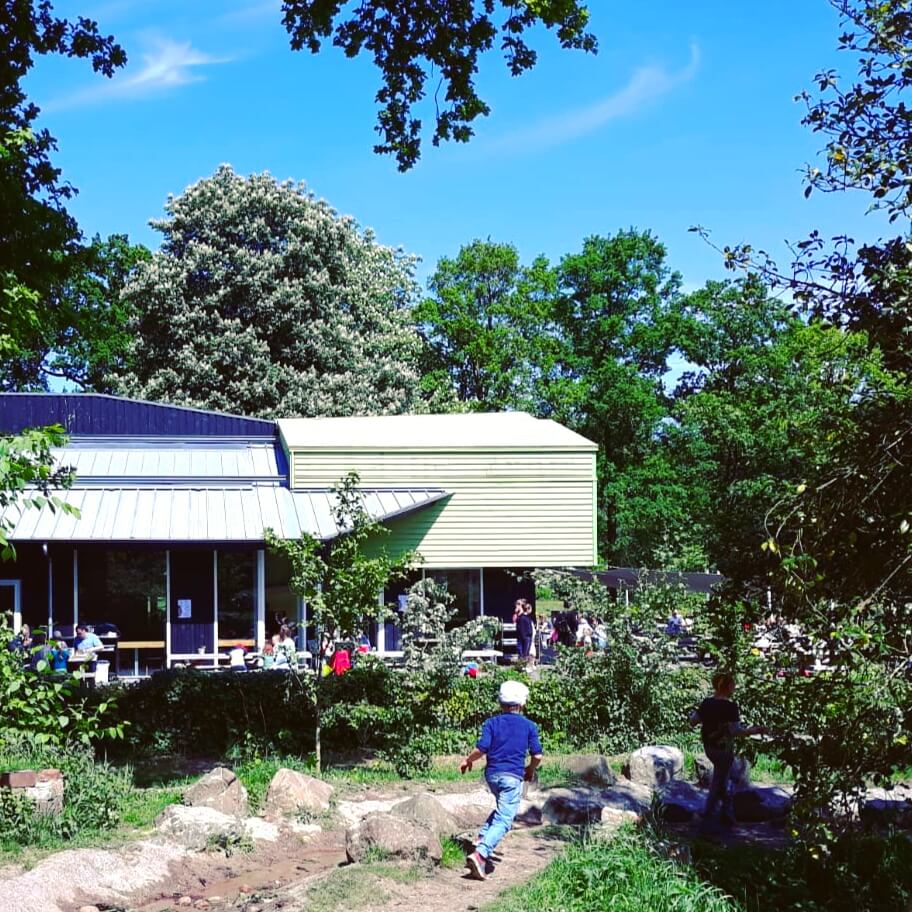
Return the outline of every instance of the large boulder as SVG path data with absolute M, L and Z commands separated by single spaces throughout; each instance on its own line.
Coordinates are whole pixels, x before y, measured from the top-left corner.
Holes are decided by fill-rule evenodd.
M 360 862 L 373 851 L 383 856 L 407 859 L 428 859 L 439 861 L 442 856 L 442 847 L 438 835 L 430 828 L 414 820 L 383 813 L 373 813 L 346 830 L 346 854 L 350 862 Z
M 330 802 L 334 789 L 328 783 L 287 768 L 281 768 L 276 773 L 270 783 L 264 805 L 264 815 L 275 817 L 297 814 L 319 815 L 330 808 Z
M 701 814 L 705 806 L 706 794 L 687 782 L 680 780 L 672 780 L 658 792 L 658 801 L 662 811 L 663 819 L 669 823 L 690 823 L 696 815 Z
M 628 759 L 628 777 L 632 782 L 652 788 L 657 789 L 680 777 L 683 771 L 684 759 L 683 752 L 676 747 L 665 745 L 643 747 L 631 753 Z
M 566 758 L 563 762 L 570 775 L 589 784 L 601 787 L 610 787 L 616 782 L 617 776 L 604 756 L 599 754 L 585 754 Z
M 898 785 L 893 788 L 869 788 L 866 792 L 861 810 L 861 818 L 865 823 L 875 826 L 893 826 L 901 828 L 912 828 L 912 786 Z
M 417 822 L 428 827 L 436 833 L 438 837 L 451 836 L 459 832 L 462 828 L 454 816 L 448 812 L 438 800 L 428 793 L 424 792 L 397 804 L 391 810 L 391 814 L 397 817 Z
M 171 805 L 165 809 L 156 821 L 156 829 L 169 840 L 194 850 L 203 850 L 213 842 L 222 839 L 239 839 L 245 837 L 244 822 L 236 817 L 205 806 L 195 807 L 183 805 Z
M 226 814 L 245 817 L 249 811 L 247 791 L 232 770 L 224 767 L 216 767 L 187 789 L 184 794 L 184 804 L 196 807 L 209 807 Z
M 540 797 L 543 801 L 541 807 L 542 821 L 555 825 L 564 825 L 581 826 L 600 821 L 604 804 L 601 794 L 584 788 L 551 788 L 541 792 Z
M 630 821 L 637 822 L 650 810 L 653 798 L 653 792 L 651 788 L 624 780 L 619 780 L 614 786 L 601 792 L 600 799 L 603 803 L 601 814 L 601 821 L 603 825 L 616 825 Z
M 483 825 L 496 805 L 493 796 L 487 788 L 472 791 L 446 794 L 441 795 L 439 800 L 444 809 L 455 817 L 461 829 L 469 829 Z
M 735 793 L 733 797 L 733 807 L 735 818 L 741 822 L 763 822 L 785 818 L 789 812 L 792 804 L 792 795 L 789 791 L 781 787 L 767 787 L 761 788 L 753 787 Z
M 750 762 L 745 758 L 740 756 L 735 758 L 729 777 L 734 789 L 738 790 L 750 787 Z M 697 754 L 695 758 L 695 776 L 697 784 L 702 788 L 709 788 L 712 778 L 713 766 L 706 754 Z

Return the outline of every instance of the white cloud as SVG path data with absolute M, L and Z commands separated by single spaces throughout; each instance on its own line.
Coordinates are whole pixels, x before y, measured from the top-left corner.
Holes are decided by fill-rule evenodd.
M 699 67 L 700 53 L 697 44 L 691 44 L 690 59 L 685 68 L 671 72 L 663 65 L 649 65 L 636 69 L 624 87 L 594 104 L 545 118 L 529 127 L 520 129 L 492 141 L 491 146 L 497 149 L 515 151 L 526 149 L 541 149 L 568 142 L 596 131 L 612 121 L 637 112 L 651 102 L 665 95 L 694 77 Z
M 149 96 L 203 80 L 207 77 L 199 70 L 203 67 L 229 62 L 229 58 L 217 58 L 196 49 L 188 42 L 176 42 L 169 39 L 157 38 L 149 51 L 140 55 L 140 64 L 132 64 L 109 80 L 97 77 L 91 86 L 73 93 L 53 99 L 44 106 L 45 110 L 59 110 L 123 99 Z

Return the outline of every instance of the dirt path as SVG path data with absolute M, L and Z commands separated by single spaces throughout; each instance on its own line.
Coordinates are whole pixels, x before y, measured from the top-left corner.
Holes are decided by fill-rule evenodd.
M 306 912 L 316 906 L 321 910 L 330 909 L 336 893 L 345 893 L 346 899 L 336 908 L 356 912 L 474 912 L 485 907 L 509 888 L 527 882 L 549 864 L 566 844 L 562 839 L 551 836 L 546 828 L 534 827 L 513 831 L 501 845 L 495 872 L 482 882 L 468 878 L 465 868 L 435 868 L 414 880 L 384 876 L 384 868 L 396 869 L 387 865 L 361 866 L 360 876 L 368 879 L 366 885 L 360 883 L 353 889 L 359 866 L 344 868 L 325 877 L 291 885 L 275 894 L 276 906 L 286 912 Z

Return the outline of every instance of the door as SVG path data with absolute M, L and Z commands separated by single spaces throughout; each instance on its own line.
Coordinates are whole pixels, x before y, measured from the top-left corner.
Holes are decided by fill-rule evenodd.
M 0 614 L 9 618 L 14 632 L 18 632 L 22 625 L 21 608 L 21 580 L 0 580 Z
M 215 655 L 214 626 L 214 571 L 212 550 L 171 550 L 170 555 L 169 616 L 170 624 L 170 653 L 172 657 L 202 654 L 210 656 Z

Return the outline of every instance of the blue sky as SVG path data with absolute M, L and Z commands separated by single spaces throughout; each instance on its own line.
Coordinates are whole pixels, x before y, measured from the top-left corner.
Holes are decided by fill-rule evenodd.
M 422 256 L 422 279 L 441 255 L 451 255 L 476 236 L 513 242 L 527 261 L 540 252 L 554 259 L 579 248 L 585 236 L 634 226 L 653 230 L 667 245 L 671 265 L 683 273 L 688 288 L 723 274 L 718 255 L 686 229 L 702 223 L 719 243 L 749 242 L 775 252 L 817 226 L 826 234 L 877 235 L 878 224 L 860 196 L 803 198 L 800 171 L 823 143 L 799 124 L 803 108 L 792 99 L 826 66 L 851 75 L 852 60 L 835 52 L 839 23 L 827 0 L 769 0 L 761 4 L 668 0 L 639 4 L 592 0 L 592 27 L 601 42 L 598 56 L 562 51 L 549 33 L 535 36 L 541 59 L 535 71 L 513 80 L 495 52 L 482 63 L 478 86 L 493 110 L 468 146 L 426 147 L 420 164 L 408 174 L 398 174 L 393 160 L 372 154 L 377 76 L 367 59 L 351 61 L 329 46 L 319 56 L 290 51 L 277 0 L 78 0 L 55 4 L 61 14 L 93 16 L 126 47 L 131 62 L 111 82 L 94 75 L 85 61 L 39 60 L 26 87 L 43 111 L 41 121 L 60 141 L 56 161 L 81 193 L 70 208 L 87 234 L 123 232 L 153 247 L 159 242 L 147 221 L 161 215 L 164 200 L 228 161 L 241 173 L 267 170 L 278 177 L 305 180 L 314 192 L 377 233 L 380 240 Z

